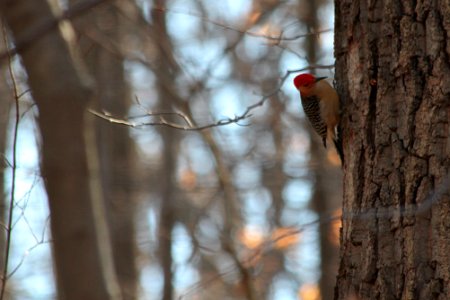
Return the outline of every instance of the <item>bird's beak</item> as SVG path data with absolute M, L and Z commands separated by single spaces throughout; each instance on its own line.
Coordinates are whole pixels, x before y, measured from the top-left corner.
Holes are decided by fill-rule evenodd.
M 322 80 L 328 78 L 326 77 L 317 77 L 316 80 L 316 82 L 318 82 Z

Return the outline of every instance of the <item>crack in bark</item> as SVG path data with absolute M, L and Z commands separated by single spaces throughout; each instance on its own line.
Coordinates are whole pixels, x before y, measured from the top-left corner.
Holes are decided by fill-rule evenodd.
M 336 74 L 341 92 L 348 96 L 343 121 L 345 131 L 346 149 L 352 149 L 348 162 L 345 167 L 344 188 L 344 215 L 340 272 L 336 292 L 336 299 L 346 299 L 353 296 L 359 299 L 441 299 L 450 289 L 441 283 L 449 280 L 445 259 L 450 249 L 441 237 L 448 236 L 449 223 L 444 220 L 449 211 L 447 191 L 441 185 L 445 180 L 449 161 L 447 157 L 448 131 L 448 96 L 450 92 L 450 80 L 444 75 L 449 71 L 448 8 L 435 1 L 376 1 L 355 3 L 350 0 L 339 0 L 336 11 L 347 15 L 337 17 L 336 30 Z M 432 269 L 428 264 L 436 260 L 436 268 Z

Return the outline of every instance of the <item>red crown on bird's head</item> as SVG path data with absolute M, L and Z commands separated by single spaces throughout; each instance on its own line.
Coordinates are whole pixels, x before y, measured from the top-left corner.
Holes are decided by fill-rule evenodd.
M 307 73 L 303 74 L 301 74 L 295 77 L 293 82 L 294 82 L 295 87 L 298 89 L 301 87 L 311 85 L 315 83 L 316 82 L 316 78 L 312 75 Z

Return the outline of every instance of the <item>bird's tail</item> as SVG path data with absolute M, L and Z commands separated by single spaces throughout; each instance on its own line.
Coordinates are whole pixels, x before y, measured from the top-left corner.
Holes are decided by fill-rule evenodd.
M 342 165 L 344 164 L 344 156 L 342 142 L 342 131 L 341 126 L 338 125 L 336 129 L 336 133 L 334 138 L 333 141 L 337 152 L 340 158 Z

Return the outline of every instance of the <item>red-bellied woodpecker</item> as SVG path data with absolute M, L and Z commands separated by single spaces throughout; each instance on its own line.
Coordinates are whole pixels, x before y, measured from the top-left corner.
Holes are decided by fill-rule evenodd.
M 302 74 L 294 77 L 294 85 L 300 91 L 302 105 L 305 113 L 315 131 L 321 136 L 324 146 L 327 147 L 327 139 L 332 140 L 340 157 L 342 162 L 344 158 L 342 148 L 342 144 L 340 139 L 338 127 L 340 120 L 340 103 L 338 95 L 336 91 L 325 79 L 326 77 L 316 77 L 310 74 Z

